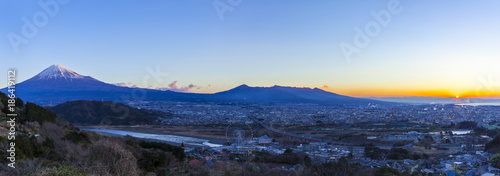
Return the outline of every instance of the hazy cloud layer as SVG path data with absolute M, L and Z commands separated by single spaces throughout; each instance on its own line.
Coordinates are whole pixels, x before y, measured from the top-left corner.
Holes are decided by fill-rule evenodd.
M 174 81 L 171 83 L 167 85 L 169 86 L 165 87 L 157 87 L 149 86 L 144 88 L 152 89 L 155 89 L 164 91 L 168 90 L 178 92 L 191 92 L 192 89 L 199 89 L 202 87 L 192 84 L 187 85 L 189 86 L 184 86 L 180 87 L 177 85 L 178 81 Z M 134 84 L 131 82 L 123 82 L 121 83 L 114 83 L 113 85 L 122 87 L 139 88 L 140 88 L 138 85 Z M 141 87 L 143 88 L 145 87 Z
M 138 88 L 138 87 L 137 85 L 130 82 L 125 83 L 127 82 L 124 82 L 120 83 L 116 83 L 112 85 L 123 87 L 125 87 Z
M 199 89 L 200 87 L 193 84 L 189 84 L 188 86 L 178 87 L 177 85 L 178 81 L 174 81 L 167 86 L 169 87 L 161 88 L 157 88 L 160 90 L 168 90 L 178 92 L 191 92 L 192 89 Z

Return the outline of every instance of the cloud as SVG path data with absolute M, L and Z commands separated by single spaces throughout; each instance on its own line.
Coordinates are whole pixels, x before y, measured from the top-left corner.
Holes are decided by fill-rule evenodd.
M 171 89 L 178 89 L 176 84 L 177 84 L 178 81 L 174 81 L 167 86 Z
M 116 83 L 112 85 L 123 87 L 125 87 L 138 88 L 138 86 L 137 85 L 130 82 L 127 83 L 124 82 L 120 83 Z
M 167 85 L 169 86 L 165 87 L 155 87 L 151 86 L 143 87 L 141 88 L 155 89 L 164 91 L 168 90 L 178 92 L 191 92 L 192 89 L 199 89 L 202 87 L 192 84 L 187 85 L 189 86 L 178 87 L 177 85 L 178 81 L 174 81 L 171 83 Z M 120 83 L 116 83 L 112 85 L 123 87 L 138 88 L 140 88 L 138 85 L 134 84 L 131 82 L 124 82 Z
M 323 88 L 324 89 L 328 89 L 330 87 L 327 85 L 323 85 L 322 89 Z
M 180 87 L 177 86 L 178 81 L 174 81 L 167 86 L 169 87 L 159 88 L 157 89 L 162 90 L 168 90 L 178 92 L 189 92 L 193 89 L 199 89 L 200 87 L 193 84 L 189 84 L 188 86 Z

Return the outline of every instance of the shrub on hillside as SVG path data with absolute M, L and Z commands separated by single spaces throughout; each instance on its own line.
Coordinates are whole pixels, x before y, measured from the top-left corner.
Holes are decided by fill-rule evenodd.
M 129 151 L 122 145 L 117 141 L 121 140 L 103 139 L 92 144 L 89 149 L 89 162 L 90 168 L 88 168 L 93 174 L 100 175 L 138 175 L 137 160 L 130 151 Z
M 65 135 L 63 139 L 71 141 L 74 143 L 78 143 L 85 144 L 91 143 L 91 142 L 88 135 L 86 133 L 79 131 L 70 131 L 66 136 Z

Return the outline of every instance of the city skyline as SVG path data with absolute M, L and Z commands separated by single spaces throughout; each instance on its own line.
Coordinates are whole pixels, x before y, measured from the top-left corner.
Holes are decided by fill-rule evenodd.
M 198 93 L 212 93 L 230 89 L 242 84 L 253 86 L 269 86 L 316 87 L 339 94 L 361 97 L 392 97 L 415 96 L 455 97 L 500 96 L 500 73 L 498 69 L 500 52 L 495 50 L 500 43 L 500 36 L 495 34 L 500 28 L 496 20 L 500 14 L 497 1 L 470 2 L 466 1 L 401 1 L 352 2 L 346 1 L 339 2 L 319 1 L 315 2 L 255 1 L 241 1 L 237 4 L 229 4 L 224 1 L 178 2 L 174 1 L 136 2 L 107 1 L 98 3 L 71 1 L 47 9 L 36 1 L 30 2 L 7 1 L 0 4 L 5 8 L 1 10 L 0 24 L 5 27 L 0 30 L 0 35 L 5 36 L 0 41 L 0 57 L 4 63 L 0 67 L 3 71 L 12 68 L 18 69 L 18 82 L 26 80 L 53 64 L 58 64 L 80 73 L 108 83 L 124 83 L 141 87 L 162 88 L 188 88 L 182 90 Z M 36 33 L 31 36 L 23 35 L 23 26 L 31 23 L 38 25 Z M 24 37 L 28 42 L 17 45 L 12 45 L 13 35 Z M 160 73 L 161 79 L 144 81 L 145 77 L 151 77 L 151 71 Z M 44 12 L 48 22 L 35 24 L 33 20 L 41 20 Z M 346 54 L 346 47 L 355 47 L 352 54 Z M 360 36 L 370 41 L 359 43 Z M 222 6 L 232 10 L 220 11 Z M 7 82 L 1 82 L 0 87 L 5 87 Z M 390 17 L 384 16 L 388 11 Z

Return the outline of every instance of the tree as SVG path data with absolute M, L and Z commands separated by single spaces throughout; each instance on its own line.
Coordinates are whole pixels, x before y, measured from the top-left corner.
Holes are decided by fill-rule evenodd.
M 402 173 L 395 169 L 390 167 L 382 167 L 375 172 L 375 176 L 397 176 L 402 175 Z
M 492 141 L 488 142 L 485 146 L 485 151 L 486 151 L 494 153 L 500 153 L 500 135 L 499 135 L 495 137 Z
M 405 159 L 409 159 L 410 158 L 409 151 L 405 149 L 401 148 L 391 148 L 391 149 L 388 155 L 388 159 L 401 160 Z
M 447 144 L 451 143 L 451 140 L 450 139 L 446 139 L 445 142 L 445 143 L 449 143 Z
M 310 175 L 329 176 L 349 176 L 354 175 L 353 168 L 354 166 L 348 163 L 347 158 L 346 160 L 344 157 L 340 158 L 338 162 L 329 162 L 320 164 L 313 166 L 311 170 L 313 174 Z
M 458 129 L 473 129 L 477 127 L 477 123 L 473 121 L 462 121 L 464 122 L 459 122 L 457 126 Z
M 478 127 L 474 129 L 474 133 L 477 135 L 484 135 L 493 136 L 500 135 L 500 129 L 489 129 L 482 127 Z
M 370 158 L 373 159 L 378 159 L 380 158 L 382 153 L 380 148 L 377 147 L 373 144 L 371 143 L 367 145 L 364 150 L 365 156 Z
M 415 153 L 412 155 L 412 159 L 415 160 L 421 159 L 421 156 L 419 154 Z
M 349 160 L 350 159 L 354 158 L 353 154 L 352 153 L 351 151 L 348 155 Z
M 494 168 L 499 168 L 500 170 L 500 154 L 496 154 L 489 159 L 489 160 L 491 164 L 491 166 L 496 167 Z

